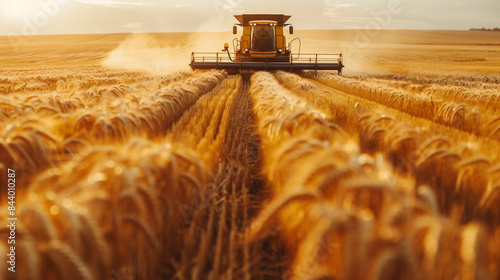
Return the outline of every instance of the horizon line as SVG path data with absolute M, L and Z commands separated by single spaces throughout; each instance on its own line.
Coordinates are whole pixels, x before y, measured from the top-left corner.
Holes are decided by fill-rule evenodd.
M 0 34 L 0 37 L 23 36 L 29 37 L 32 36 L 43 36 L 66 35 L 94 35 L 129 34 L 156 34 L 179 33 L 177 34 L 186 33 L 220 33 L 225 32 L 232 33 L 230 29 L 227 31 L 164 31 L 166 32 L 158 31 L 142 31 L 120 32 L 104 32 L 72 33 L 46 33 L 29 35 L 17 34 Z M 477 28 L 463 29 L 383 29 L 385 28 L 377 29 L 353 28 L 325 29 L 320 28 L 308 29 L 296 29 L 295 27 L 294 31 L 352 31 L 369 30 L 392 31 L 456 31 L 479 32 L 490 32 L 493 30 L 482 30 Z

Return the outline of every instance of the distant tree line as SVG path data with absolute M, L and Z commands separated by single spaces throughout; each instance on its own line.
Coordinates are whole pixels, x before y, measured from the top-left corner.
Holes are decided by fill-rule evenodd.
M 490 28 L 492 29 L 486 28 L 472 28 L 468 30 L 472 31 L 500 31 L 500 28 L 496 27 L 498 28 Z

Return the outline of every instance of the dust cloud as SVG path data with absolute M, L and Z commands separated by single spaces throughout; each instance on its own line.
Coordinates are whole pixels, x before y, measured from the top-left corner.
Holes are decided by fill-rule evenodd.
M 232 53 L 232 39 L 240 35 L 234 35 L 230 32 L 193 32 L 191 33 L 133 33 L 124 38 L 115 49 L 110 52 L 102 62 L 104 66 L 118 68 L 144 70 L 151 72 L 168 72 L 182 70 L 189 70 L 190 57 L 192 52 L 220 52 L 225 42 L 229 43 Z M 312 31 L 302 30 L 293 35 L 286 34 L 288 42 L 298 35 L 302 40 L 302 53 L 343 53 L 343 60 L 345 67 L 342 72 L 346 75 L 366 75 L 375 73 L 382 74 L 400 70 L 405 64 L 395 64 L 391 61 L 398 58 L 393 50 L 400 48 L 405 34 L 401 31 L 386 31 L 377 33 L 377 36 L 371 36 L 362 37 L 364 30 L 320 30 Z M 296 43 L 292 48 L 296 56 L 299 49 Z
M 159 41 L 153 35 L 147 34 L 134 33 L 121 42 L 118 47 L 109 53 L 102 63 L 104 66 L 131 69 L 144 70 L 156 72 L 172 70 L 175 68 L 180 66 L 179 55 L 180 49 L 171 49 L 162 47 Z
M 219 33 L 165 33 L 161 34 L 139 33 L 133 33 L 127 37 L 113 50 L 108 54 L 106 58 L 102 61 L 102 65 L 114 68 L 121 68 L 135 70 L 143 70 L 151 72 L 168 72 L 189 69 L 190 57 L 192 52 L 220 52 L 226 42 L 231 45 L 232 37 Z
M 371 63 L 367 58 L 359 56 L 354 56 L 350 57 L 348 56 L 344 56 L 343 61 L 344 66 L 345 64 L 345 68 L 343 70 L 343 74 L 348 75 L 359 75 L 364 76 L 374 72 L 372 66 L 371 68 Z

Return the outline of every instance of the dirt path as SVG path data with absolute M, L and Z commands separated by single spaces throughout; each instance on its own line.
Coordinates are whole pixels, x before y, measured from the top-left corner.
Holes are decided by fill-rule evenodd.
M 259 211 L 268 194 L 264 188 L 265 183 L 261 175 L 261 169 L 262 151 L 260 135 L 256 132 L 256 121 L 252 109 L 253 105 L 248 90 L 250 83 L 244 76 L 245 82 L 243 86 L 236 96 L 231 108 L 227 108 L 231 113 L 231 120 L 226 130 L 225 148 L 221 157 L 222 161 L 216 181 L 223 185 L 221 197 L 222 201 L 220 206 L 221 212 L 220 219 L 226 218 L 226 226 L 219 224 L 216 244 L 225 239 L 222 243 L 226 245 L 222 250 L 223 261 L 227 259 L 228 263 L 218 268 L 214 266 L 214 271 L 222 274 L 218 278 L 216 273 L 212 279 L 266 279 L 270 276 L 279 277 L 282 268 L 275 266 L 282 262 L 283 252 L 275 245 L 269 247 L 267 243 L 276 244 L 274 240 L 264 240 L 249 247 L 246 230 L 253 218 Z M 215 248 L 215 252 L 220 252 L 221 248 Z

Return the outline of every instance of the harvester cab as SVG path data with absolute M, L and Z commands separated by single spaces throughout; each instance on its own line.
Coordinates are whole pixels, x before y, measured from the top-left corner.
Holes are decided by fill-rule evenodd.
M 193 70 L 198 69 L 223 69 L 232 71 L 253 70 L 278 70 L 291 71 L 314 70 L 337 70 L 340 74 L 344 66 L 341 53 L 337 54 L 300 54 L 301 41 L 298 37 L 287 43 L 284 33 L 284 29 L 288 26 L 290 34 L 293 34 L 293 26 L 286 23 L 291 16 L 280 14 L 244 14 L 235 16 L 239 23 L 233 25 L 233 34 L 237 34 L 238 26 L 242 27 L 243 31 L 240 39 L 233 38 L 233 55 L 229 50 L 229 44 L 225 43 L 223 53 L 197 52 L 192 52 L 190 65 Z M 297 41 L 299 46 L 297 53 L 292 53 L 292 42 Z

